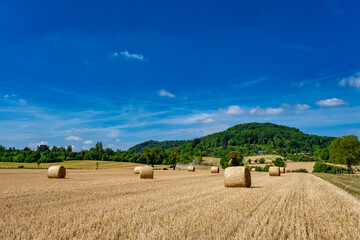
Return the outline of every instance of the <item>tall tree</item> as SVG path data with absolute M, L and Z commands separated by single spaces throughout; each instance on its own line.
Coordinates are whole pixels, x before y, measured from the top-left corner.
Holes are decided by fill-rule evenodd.
M 161 149 L 156 147 L 155 147 L 151 149 L 147 148 L 144 149 L 143 152 L 140 157 L 146 159 L 146 162 L 147 164 L 152 166 L 152 168 L 154 164 L 156 164 L 159 159 L 161 151 Z
M 334 139 L 331 143 L 329 149 L 330 156 L 330 160 L 335 163 L 343 164 L 347 165 L 347 167 L 350 171 L 352 165 L 355 165 L 360 163 L 360 144 L 359 140 L 356 136 L 352 135 L 349 135 Z
M 178 147 L 175 147 L 172 151 L 169 156 L 170 161 L 173 167 L 173 171 L 174 169 L 175 171 L 176 165 L 180 157 L 180 151 Z

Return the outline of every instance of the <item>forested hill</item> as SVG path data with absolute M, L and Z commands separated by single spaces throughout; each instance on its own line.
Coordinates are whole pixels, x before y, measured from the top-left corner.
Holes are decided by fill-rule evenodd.
M 183 140 L 165 141 L 160 142 L 158 141 L 150 140 L 136 145 L 130 148 L 129 149 L 130 152 L 136 153 L 140 153 L 142 152 L 144 148 L 151 148 L 156 147 L 161 149 L 164 150 L 176 147 L 180 147 L 189 141 Z
M 229 151 L 233 150 L 240 151 L 246 155 L 254 154 L 261 150 L 270 153 L 274 151 L 279 154 L 298 153 L 310 153 L 318 156 L 322 155 L 326 155 L 327 149 L 334 137 L 325 137 L 306 134 L 295 128 L 269 123 L 248 123 L 237 125 L 226 130 L 189 141 L 164 141 L 162 142 L 150 141 L 139 144 L 129 149 L 130 151 L 139 153 L 146 147 L 158 147 L 164 150 L 175 147 L 180 147 L 182 154 L 198 155 L 198 154 L 210 156 L 223 156 Z

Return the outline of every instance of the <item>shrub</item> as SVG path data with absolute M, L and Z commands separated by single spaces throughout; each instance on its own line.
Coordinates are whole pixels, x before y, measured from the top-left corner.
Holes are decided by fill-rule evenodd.
M 163 170 L 168 170 L 168 168 L 163 168 Z
M 305 169 L 297 169 L 292 171 L 293 172 L 298 172 L 307 173 L 309 172 Z
M 264 172 L 269 172 L 269 169 L 271 165 L 267 165 L 261 170 Z
M 285 161 L 284 161 L 280 158 L 276 158 L 275 162 L 274 160 L 274 165 L 278 167 L 285 167 L 286 166 Z
M 339 167 L 327 164 L 320 162 L 316 162 L 314 166 L 313 172 L 331 173 L 334 174 L 338 171 L 348 171 L 348 169 L 341 167 Z
M 265 158 L 260 158 L 258 161 L 259 163 L 264 164 L 265 162 Z
M 23 165 L 19 165 L 18 168 L 24 168 L 24 166 Z
M 255 168 L 257 172 L 258 171 L 262 171 L 264 170 L 260 167 L 258 166 L 255 166 L 251 167 L 251 169 Z

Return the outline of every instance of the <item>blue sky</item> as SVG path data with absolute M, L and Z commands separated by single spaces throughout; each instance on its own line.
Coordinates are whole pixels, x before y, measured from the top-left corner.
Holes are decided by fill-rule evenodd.
M 360 2 L 356 1 L 318 1 L 86 1 L 0 1 L 0 144 L 9 147 L 34 147 L 43 143 L 59 146 L 74 145 L 75 150 L 88 149 L 101 140 L 105 147 L 125 149 L 146 140 L 162 140 L 191 139 L 224 130 L 233 125 L 249 122 L 271 122 L 299 128 L 306 133 L 330 136 L 338 136 L 350 134 L 360 135 L 360 22 L 358 17 Z

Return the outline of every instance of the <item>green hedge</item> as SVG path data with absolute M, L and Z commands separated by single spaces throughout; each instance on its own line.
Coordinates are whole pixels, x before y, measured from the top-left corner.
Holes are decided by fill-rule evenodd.
M 338 171 L 348 171 L 348 169 L 341 167 L 339 167 L 327 164 L 320 162 L 316 162 L 314 166 L 313 172 L 330 173 L 335 174 L 337 170 Z

